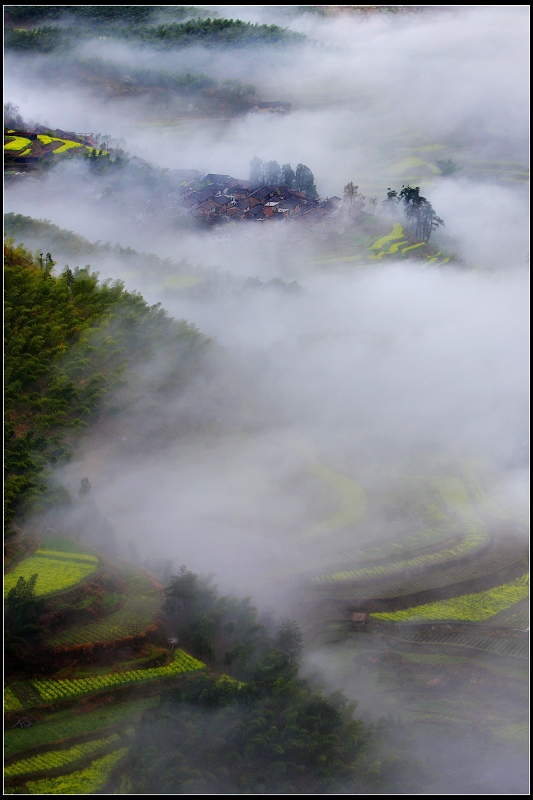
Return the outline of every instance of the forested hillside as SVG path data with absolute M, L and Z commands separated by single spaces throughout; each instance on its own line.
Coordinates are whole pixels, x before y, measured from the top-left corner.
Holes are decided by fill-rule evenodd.
M 79 431 L 100 413 L 111 391 L 123 382 L 126 366 L 141 359 L 148 360 L 157 352 L 169 356 L 168 370 L 173 386 L 185 382 L 209 341 L 192 325 L 171 320 L 158 305 L 149 306 L 139 294 L 126 291 L 122 282 L 100 282 L 89 266 L 71 268 L 66 266 L 58 277 L 53 274 L 54 262 L 50 253 L 34 255 L 9 240 L 5 247 L 5 519 L 8 529 L 17 513 L 25 513 L 39 504 L 69 500 L 62 489 L 47 487 L 47 467 L 68 458 Z
M 52 255 L 30 251 L 8 239 L 5 245 L 6 325 L 6 517 L 9 535 L 19 546 L 9 547 L 6 580 L 6 776 L 8 793 L 145 792 L 327 792 L 346 786 L 356 788 L 404 785 L 408 772 L 396 775 L 397 745 L 392 746 L 395 723 L 368 724 L 354 717 L 355 706 L 339 692 L 327 697 L 320 683 L 298 677 L 303 634 L 290 618 L 277 624 L 270 615 L 262 617 L 247 597 L 221 596 L 211 580 L 181 568 L 164 589 L 150 574 L 88 550 L 73 532 L 41 536 L 36 548 L 25 520 L 32 510 L 74 501 L 55 480 L 53 467 L 71 455 L 80 433 L 103 415 L 127 408 L 139 389 L 128 382 L 129 369 L 160 357 L 167 363 L 152 387 L 155 393 L 177 393 L 198 369 L 210 343 L 193 325 L 175 321 L 118 282 L 101 281 L 89 267 L 66 267 L 56 276 Z M 91 484 L 84 478 L 76 504 L 84 505 Z

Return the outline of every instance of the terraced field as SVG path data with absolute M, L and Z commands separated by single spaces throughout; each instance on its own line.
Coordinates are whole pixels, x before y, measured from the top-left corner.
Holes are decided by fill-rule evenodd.
M 24 684 L 29 690 L 26 701 L 22 703 L 25 710 L 41 704 L 49 704 L 67 700 L 74 700 L 81 697 L 128 686 L 133 684 L 144 683 L 176 676 L 188 672 L 192 672 L 205 669 L 205 665 L 184 651 L 178 649 L 174 651 L 173 661 L 167 666 L 110 673 L 83 678 L 59 680 L 52 680 L 46 679 L 29 681 Z M 20 700 L 21 696 L 21 681 L 9 687 Z
M 491 618 L 488 623 L 489 626 L 502 627 L 506 627 L 515 630 L 529 630 L 529 622 L 530 618 L 529 607 L 529 598 L 521 601 Z
M 432 625 L 430 630 L 419 630 L 406 633 L 394 631 L 394 638 L 414 643 L 458 646 L 516 658 L 529 658 L 529 641 L 499 637 L 484 636 L 479 629 L 471 633 L 457 633 L 435 629 Z
M 465 535 L 463 541 L 453 547 L 449 547 L 432 553 L 426 553 L 402 560 L 394 561 L 387 564 L 356 568 L 351 570 L 347 569 L 317 576 L 314 581 L 319 584 L 329 584 L 333 582 L 371 582 L 394 575 L 420 573 L 429 568 L 452 561 L 472 556 L 478 553 L 489 544 L 489 536 L 486 530 Z
M 97 622 L 86 625 L 69 628 L 55 635 L 48 640 L 49 645 L 55 647 L 72 647 L 82 644 L 108 642 L 142 634 L 151 623 L 159 605 L 159 598 L 156 591 L 145 576 L 138 574 L 131 574 L 126 577 L 128 592 L 125 602 L 122 608 Z
M 119 729 L 134 722 L 146 709 L 153 707 L 160 701 L 156 694 L 155 696 L 123 702 L 84 712 L 75 707 L 46 715 L 27 728 L 13 728 L 4 732 L 4 754 L 8 763 L 25 751 L 34 751 L 40 748 L 80 741 L 94 734 L 102 736 L 104 732 Z
M 35 590 L 37 596 L 48 596 L 72 587 L 94 573 L 99 567 L 99 560 L 96 556 L 81 552 L 66 552 L 62 550 L 56 550 L 41 546 L 34 554 L 25 559 L 4 576 L 4 597 L 14 588 L 20 576 L 29 581 L 33 574 L 38 574 Z
M 27 781 L 27 790 L 32 794 L 92 794 L 103 788 L 112 771 L 127 753 L 129 748 L 124 747 L 94 761 L 82 770 L 57 777 L 46 778 L 35 781 Z
M 523 539 L 508 537 L 494 542 L 470 561 L 455 564 L 438 569 L 413 575 L 404 574 L 374 581 L 374 583 L 342 585 L 344 597 L 348 593 L 351 600 L 381 599 L 386 600 L 449 587 L 453 593 L 453 587 L 466 582 L 487 578 L 502 573 L 516 565 L 517 570 L 525 571 L 527 567 L 527 546 Z M 339 595 L 340 585 L 336 592 L 330 583 L 328 590 L 331 595 Z
M 50 750 L 17 761 L 4 768 L 4 777 L 10 778 L 58 769 L 75 763 L 97 752 L 119 743 L 120 739 L 119 734 L 114 734 L 106 738 L 95 739 L 66 748 Z
M 459 596 L 449 599 L 418 605 L 411 608 L 395 611 L 377 612 L 370 614 L 371 618 L 392 622 L 439 621 L 468 621 L 475 622 L 488 620 L 503 611 L 511 608 L 517 603 L 525 600 L 529 595 L 529 575 L 524 575 L 515 580 L 492 588 L 485 591 Z

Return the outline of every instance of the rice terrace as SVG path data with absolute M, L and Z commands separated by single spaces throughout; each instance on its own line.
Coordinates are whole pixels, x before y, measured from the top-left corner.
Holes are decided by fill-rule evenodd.
M 412 531 L 402 539 L 364 548 L 351 564 L 344 553 L 337 567 L 300 576 L 302 594 L 314 608 L 309 633 L 341 654 L 349 648 L 360 669 L 373 662 L 386 674 L 393 653 L 409 668 L 410 681 L 419 676 L 437 696 L 446 662 L 454 673 L 472 670 L 471 655 L 482 652 L 489 660 L 480 674 L 508 668 L 517 678 L 528 665 L 528 613 L 527 544 L 525 529 L 491 504 L 469 467 L 459 475 L 399 478 L 399 485 L 410 486 Z M 153 707 L 166 680 L 186 673 L 206 669 L 206 665 L 180 648 L 156 646 L 161 593 L 148 577 L 101 561 L 68 539 L 53 534 L 32 553 L 15 563 L 6 576 L 6 592 L 40 568 L 36 594 L 47 597 L 53 630 L 45 643 L 55 665 L 49 677 L 32 676 L 7 683 L 4 696 L 7 791 L 38 793 L 74 792 L 86 784 L 101 792 L 127 756 L 130 736 L 121 721 L 127 717 L 129 726 L 142 709 Z M 308 470 L 337 496 L 337 511 L 307 535 L 331 537 L 364 525 L 368 501 L 362 485 L 311 457 Z M 433 686 L 427 676 L 428 656 L 441 652 L 443 659 Z M 41 564 L 66 566 L 58 571 L 60 584 L 51 588 Z M 86 623 L 83 616 L 97 602 L 96 620 Z M 420 699 L 420 714 L 431 716 L 430 703 Z M 79 622 L 75 625 L 57 621 L 71 618 L 77 611 Z M 401 687 L 406 666 L 395 675 Z M 503 722 L 493 721 L 493 729 L 503 731 Z M 103 657 L 109 666 L 99 666 Z

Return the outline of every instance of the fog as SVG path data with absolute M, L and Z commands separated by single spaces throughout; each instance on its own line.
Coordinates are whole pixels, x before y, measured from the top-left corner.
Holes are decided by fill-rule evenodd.
M 219 548 L 206 548 L 204 569 L 220 572 L 223 583 L 251 588 L 266 556 L 279 559 L 279 530 L 270 538 L 266 508 L 250 488 L 249 464 L 258 461 L 256 490 L 296 530 L 305 504 L 284 490 L 276 466 L 278 458 L 297 473 L 303 456 L 294 456 L 293 440 L 317 446 L 335 462 L 335 452 L 359 474 L 370 461 L 385 463 L 432 453 L 445 463 L 470 457 L 484 460 L 499 474 L 527 429 L 527 313 L 525 266 L 527 262 L 527 196 L 522 185 L 469 174 L 467 165 L 507 144 L 506 160 L 520 160 L 527 131 L 527 86 L 522 73 L 527 51 L 526 7 L 445 8 L 441 13 L 326 17 L 288 14 L 286 8 L 247 7 L 237 16 L 256 22 L 268 17 L 307 35 L 312 43 L 285 48 L 186 49 L 160 53 L 107 39 L 87 39 L 75 58 L 100 57 L 128 67 L 141 62 L 171 71 L 201 70 L 215 77 L 254 81 L 259 96 L 294 101 L 294 109 L 287 115 L 248 114 L 225 122 L 193 119 L 183 126 L 143 128 L 157 114 L 146 110 L 146 98 L 104 98 L 68 80 L 68 57 L 57 77 L 50 79 L 55 56 L 6 57 L 6 95 L 20 107 L 23 116 L 69 130 L 97 130 L 126 143 L 126 149 L 158 166 L 222 172 L 247 179 L 251 157 L 311 165 L 320 195 L 338 194 L 348 178 L 383 199 L 385 187 L 403 181 L 402 158 L 416 152 L 422 162 L 451 155 L 463 169 L 450 179 L 428 177 L 421 162 L 422 185 L 447 227 L 437 234 L 459 261 L 435 270 L 403 263 L 354 271 L 310 267 L 318 243 L 312 230 L 296 237 L 270 230 L 234 230 L 230 247 L 214 247 L 205 234 L 173 229 L 157 217 L 140 222 L 121 201 L 100 199 L 101 184 L 91 182 L 81 161 L 62 164 L 41 182 L 22 181 L 6 187 L 6 210 L 50 221 L 93 240 L 115 242 L 200 268 L 215 267 L 235 277 L 298 280 L 303 290 L 295 295 L 276 292 L 232 292 L 199 302 L 138 271 L 133 278 L 112 255 L 92 265 L 103 277 L 124 278 L 129 289 L 140 289 L 149 302 L 161 302 L 172 316 L 189 320 L 218 342 L 232 371 L 231 392 L 200 379 L 176 405 L 217 406 L 219 390 L 232 405 L 229 435 L 212 444 L 207 460 L 176 445 L 149 465 L 123 463 L 115 452 L 104 473 L 90 476 L 100 503 L 117 528 L 142 547 L 147 524 L 152 530 L 149 549 L 189 561 L 202 560 L 201 530 L 218 527 Z M 241 505 L 251 507 L 261 533 L 250 535 L 249 519 L 237 533 L 234 519 Z M 241 424 L 258 432 L 246 445 L 234 440 Z M 230 571 L 235 550 L 248 566 Z M 68 469 L 76 477 L 85 471 L 83 459 Z M 233 7 L 213 7 L 215 12 L 231 18 Z M 126 197 L 144 188 L 132 178 Z M 173 408 L 160 410 L 172 429 Z M 278 452 L 265 462 L 264 450 Z
M 118 279 L 213 339 L 213 349 L 199 374 L 169 402 L 150 397 L 150 386 L 165 364 L 134 365 L 146 402 L 121 417 L 102 417 L 81 440 L 72 461 L 59 470 L 59 478 L 75 497 L 82 477 L 90 477 L 93 509 L 112 526 L 116 552 L 125 556 L 134 544 L 141 564 L 164 558 L 202 573 L 213 573 L 222 591 L 241 592 L 279 613 L 287 613 L 299 580 L 346 557 L 356 560 L 362 547 L 401 534 L 401 525 L 381 513 L 381 504 L 398 489 L 400 477 L 455 474 L 465 463 L 473 464 L 488 496 L 516 520 L 528 514 L 528 466 L 519 449 L 528 436 L 529 393 L 528 186 L 517 174 L 527 169 L 529 6 L 451 6 L 434 13 L 400 15 L 292 14 L 284 6 L 204 7 L 226 17 L 283 25 L 311 40 L 301 46 L 224 49 L 192 47 L 160 52 L 119 41 L 87 39 L 73 55 L 28 57 L 6 55 L 5 97 L 18 105 L 24 118 L 65 130 L 99 132 L 122 142 L 123 149 L 161 168 L 216 172 L 247 180 L 251 158 L 310 165 L 320 197 L 342 196 L 344 184 L 353 180 L 365 195 L 385 199 L 387 187 L 420 186 L 445 224 L 430 240 L 454 256 L 441 267 L 409 259 L 357 266 L 342 260 L 320 263 L 326 244 L 312 227 L 297 233 L 237 224 L 227 245 L 216 245 L 208 233 L 176 226 L 156 215 L 140 221 L 128 206 L 134 191 L 150 192 L 143 182 L 101 199 L 107 180 L 95 181 L 81 162 L 65 161 L 40 181 L 20 180 L 5 185 L 5 210 L 48 221 L 94 241 L 115 243 L 171 261 L 170 273 L 211 274 L 219 290 L 204 296 L 174 289 L 156 270 L 129 270 L 125 260 L 111 252 L 80 257 L 104 278 Z M 181 118 L 146 96 L 109 97 L 69 77 L 69 60 L 93 58 L 117 62 L 125 72 L 140 65 L 173 73 L 190 72 L 255 84 L 258 99 L 293 103 L 290 114 L 245 114 L 229 119 Z M 363 489 L 368 503 L 360 524 L 327 528 L 338 507 L 335 489 L 316 474 L 315 463 L 355 480 Z M 90 540 L 90 525 L 79 511 L 54 515 L 37 525 L 81 526 Z M 335 686 L 343 677 L 322 652 L 309 653 L 308 668 L 321 667 Z M 256 290 L 244 288 L 247 277 L 299 283 L 294 293 L 268 285 Z M 435 159 L 453 159 L 460 169 L 450 178 L 437 174 Z M 52 250 L 59 271 L 73 257 Z

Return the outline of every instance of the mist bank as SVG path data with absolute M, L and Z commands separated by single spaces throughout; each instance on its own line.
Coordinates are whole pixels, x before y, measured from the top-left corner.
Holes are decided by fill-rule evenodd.
M 258 59 L 254 49 L 194 48 L 167 54 L 137 49 L 121 42 L 94 40 L 85 43 L 77 58 L 99 57 L 115 63 L 128 78 L 129 70 L 142 65 L 179 75 L 204 73 L 217 81 L 236 80 L 255 86 L 258 98 L 293 103 L 290 115 L 251 115 L 221 123 L 203 120 L 184 125 L 143 127 L 181 116 L 152 106 L 150 98 L 104 96 L 88 86 L 72 85 L 68 61 L 57 60 L 53 54 L 30 61 L 6 54 L 6 95 L 21 107 L 23 116 L 68 129 L 104 131 L 117 138 L 126 136 L 130 148 L 138 155 L 163 166 L 195 167 L 245 176 L 252 156 L 269 157 L 273 141 L 284 142 L 284 160 L 319 165 L 315 172 L 320 192 L 333 195 L 349 178 L 370 190 L 384 163 L 397 168 L 407 156 L 431 163 L 443 154 L 469 161 L 510 159 L 527 163 L 527 87 L 516 78 L 527 59 L 526 8 L 469 8 L 451 13 L 399 17 L 383 15 L 364 20 L 344 16 L 324 19 L 308 15 L 304 18 L 310 33 L 327 47 L 306 44 L 294 52 L 265 48 Z M 122 110 L 118 119 L 113 110 L 117 102 Z M 385 190 L 391 177 L 383 177 Z M 210 162 L 202 164 L 208 152 Z

